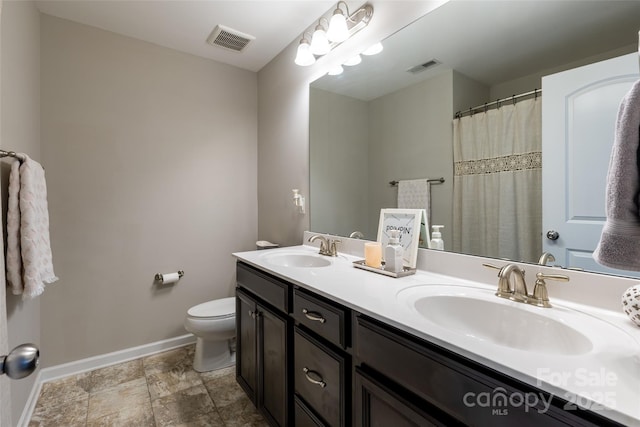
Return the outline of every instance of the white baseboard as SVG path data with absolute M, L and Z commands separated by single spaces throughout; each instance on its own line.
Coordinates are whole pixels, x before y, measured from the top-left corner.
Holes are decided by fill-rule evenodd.
M 38 370 L 36 379 L 17 426 L 27 426 L 30 420 L 43 384 L 50 381 L 105 367 L 176 348 L 188 345 L 196 342 L 196 337 L 191 334 L 185 335 L 105 354 L 96 356 Z

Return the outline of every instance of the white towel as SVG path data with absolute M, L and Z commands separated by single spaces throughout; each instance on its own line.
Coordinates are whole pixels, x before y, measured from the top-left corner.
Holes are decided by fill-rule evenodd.
M 427 217 L 427 223 L 431 224 L 430 193 L 430 184 L 427 179 L 417 179 L 415 180 L 400 180 L 398 184 L 398 194 L 397 207 L 403 209 L 425 209 Z
M 22 164 L 17 161 L 12 164 L 9 180 L 9 188 L 7 222 L 7 279 L 14 295 L 22 294 L 24 299 L 32 298 L 41 294 L 44 290 L 45 284 L 53 283 L 59 279 L 54 275 L 49 230 L 49 221 L 46 184 L 44 170 L 41 165 L 24 154 L 19 154 L 23 160 Z

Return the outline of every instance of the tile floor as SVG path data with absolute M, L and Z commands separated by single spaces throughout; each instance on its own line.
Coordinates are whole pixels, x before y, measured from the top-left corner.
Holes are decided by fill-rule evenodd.
M 121 426 L 151 427 L 180 426 L 262 427 L 268 425 L 235 381 L 235 367 L 204 373 L 198 373 L 192 369 L 194 345 L 184 347 L 43 384 L 29 427 Z

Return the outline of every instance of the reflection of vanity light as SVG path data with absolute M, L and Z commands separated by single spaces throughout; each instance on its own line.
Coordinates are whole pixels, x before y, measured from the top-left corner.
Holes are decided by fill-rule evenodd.
M 361 53 L 364 55 L 368 56 L 375 55 L 383 51 L 383 45 L 379 42 L 371 46 Z
M 329 70 L 327 74 L 333 76 L 342 74 L 344 70 L 342 66 L 341 65 L 337 65 L 339 66 L 333 67 Z
M 358 54 L 343 63 L 343 65 L 348 66 L 354 66 L 360 64 L 362 60 L 361 61 L 361 56 Z

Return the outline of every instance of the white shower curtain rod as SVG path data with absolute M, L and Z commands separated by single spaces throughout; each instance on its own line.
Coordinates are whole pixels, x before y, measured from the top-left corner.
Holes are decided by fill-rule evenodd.
M 489 107 L 494 107 L 498 108 L 504 103 L 510 101 L 515 104 L 519 99 L 526 97 L 532 96 L 537 97 L 542 95 L 542 90 L 537 88 L 531 91 L 524 93 L 505 98 L 499 99 L 495 101 L 472 107 L 466 110 L 455 112 L 454 119 L 460 118 L 467 114 L 473 114 L 478 110 L 482 110 L 487 111 Z

